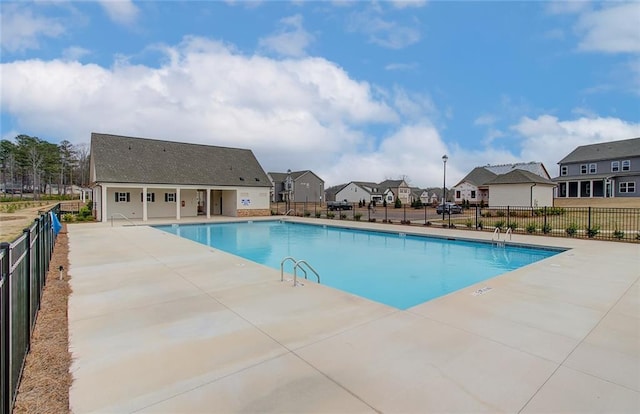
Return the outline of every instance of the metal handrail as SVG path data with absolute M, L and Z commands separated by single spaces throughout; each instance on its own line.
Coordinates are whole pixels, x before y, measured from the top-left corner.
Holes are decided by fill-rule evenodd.
M 294 211 L 294 209 L 290 209 L 283 215 L 287 216 L 290 212 Z
M 505 239 L 506 241 L 506 236 L 509 235 L 509 239 L 511 242 L 512 238 L 512 228 L 510 227 L 508 228 L 507 229 L 505 233 Z
M 317 278 L 317 282 L 320 283 L 320 277 L 318 273 L 309 263 L 304 260 L 299 260 L 301 261 L 297 261 L 294 267 L 294 286 L 296 285 L 297 279 L 297 268 L 302 264 L 306 265 L 316 276 Z M 305 279 L 307 278 L 306 275 L 306 271 L 305 274 Z M 304 271 L 305 270 L 301 268 L 301 270 L 303 270 Z
M 294 263 L 294 267 L 297 262 L 296 262 L 295 258 L 294 258 L 290 256 L 283 258 L 283 260 L 281 262 L 281 282 L 284 281 L 283 272 L 284 263 L 287 261 L 291 261 Z
M 500 239 L 500 228 L 498 227 L 496 227 L 493 233 L 492 237 L 492 241 L 496 241 L 495 240 L 499 241 Z M 497 239 L 496 237 L 497 235 Z
M 127 217 L 120 213 L 115 213 L 111 215 L 111 227 L 113 227 L 113 224 L 114 216 L 118 215 L 119 216 L 123 218 L 133 225 L 136 226 L 136 224 L 129 219 Z
M 293 271 L 294 275 L 294 280 L 293 287 L 297 286 L 297 269 L 299 268 L 304 274 L 305 279 L 308 279 L 307 271 L 300 265 L 304 265 L 315 274 L 317 278 L 317 282 L 320 283 L 320 278 L 319 274 L 307 261 L 303 260 L 297 260 L 293 257 L 289 256 L 282 259 L 280 269 L 281 267 L 281 282 L 284 281 L 284 265 L 288 260 L 294 263 Z

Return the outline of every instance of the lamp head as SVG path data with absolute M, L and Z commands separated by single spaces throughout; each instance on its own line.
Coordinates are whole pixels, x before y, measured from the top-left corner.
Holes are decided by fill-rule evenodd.
M 448 159 L 448 157 L 446 154 L 442 156 L 442 159 L 444 163 L 446 163 Z

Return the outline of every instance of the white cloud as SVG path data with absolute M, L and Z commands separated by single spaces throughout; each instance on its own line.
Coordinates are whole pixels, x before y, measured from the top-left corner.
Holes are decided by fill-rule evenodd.
M 299 57 L 305 55 L 305 50 L 315 38 L 303 28 L 303 17 L 299 14 L 285 18 L 280 21 L 282 28 L 278 33 L 268 37 L 260 39 L 259 44 L 262 47 L 275 52 L 281 55 L 286 56 Z
M 412 7 L 414 8 L 418 8 L 423 7 L 427 4 L 427 0 L 393 0 L 390 2 L 394 5 L 393 6 L 399 9 L 403 9 Z
M 137 6 L 135 6 L 131 0 L 99 0 L 99 2 L 111 20 L 118 24 L 127 25 L 131 25 L 135 23 L 139 14 L 139 10 Z
M 496 121 L 497 120 L 495 116 L 488 114 L 483 114 L 474 120 L 474 125 L 481 126 L 493 125 Z
M 599 10 L 585 12 L 581 15 L 576 28 L 583 36 L 579 46 L 579 50 L 613 53 L 640 53 L 640 2 L 631 2 L 629 3 L 615 3 Z
M 555 1 L 551 1 L 546 3 L 546 8 L 549 13 L 554 14 L 576 14 L 588 9 L 591 8 L 591 2 L 587 0 L 557 0 Z
M 64 60 L 73 61 L 78 60 L 84 56 L 88 55 L 92 52 L 84 48 L 76 46 L 72 46 L 67 48 L 63 50 L 62 56 Z
M 40 46 L 39 39 L 42 37 L 57 37 L 61 35 L 65 32 L 64 26 L 56 19 L 35 15 L 32 9 L 23 7 L 17 3 L 3 3 L 0 18 L 1 27 L 0 32 L 0 42 L 2 49 L 11 52 L 20 52 L 29 49 L 38 49 Z
M 200 38 L 186 38 L 182 44 L 164 49 L 168 60 L 158 67 L 129 64 L 125 61 L 115 63 L 110 67 L 59 60 L 48 61 L 28 60 L 2 64 L 3 81 L 0 86 L 3 99 L 3 113 L 13 118 L 17 128 L 29 134 L 70 140 L 75 143 L 86 142 L 92 131 L 247 148 L 251 148 L 266 169 L 290 168 L 295 169 L 311 168 L 320 172 L 327 172 L 339 157 L 377 146 L 376 140 L 363 131 L 377 125 L 396 126 L 400 117 L 390 102 L 383 101 L 371 85 L 351 78 L 343 69 L 324 59 L 312 58 L 281 60 L 239 54 L 224 44 Z
M 418 65 L 417 63 L 392 63 L 385 66 L 385 70 L 392 71 L 412 71 L 416 69 L 417 69 Z
M 523 137 L 522 148 L 518 158 L 524 161 L 542 161 L 552 177 L 558 175 L 557 162 L 578 146 L 595 143 L 640 137 L 640 123 L 627 122 L 618 118 L 590 117 L 583 117 L 573 120 L 561 121 L 556 116 L 544 115 L 534 119 L 525 117 L 517 124 L 511 128 Z
M 411 45 L 418 42 L 421 38 L 420 30 L 416 27 L 417 23 L 403 24 L 390 20 L 386 20 L 381 17 L 382 11 L 380 5 L 374 4 L 371 8 L 363 12 L 353 13 L 348 24 L 348 29 L 352 31 L 362 33 L 368 36 L 370 42 L 389 49 L 400 49 Z

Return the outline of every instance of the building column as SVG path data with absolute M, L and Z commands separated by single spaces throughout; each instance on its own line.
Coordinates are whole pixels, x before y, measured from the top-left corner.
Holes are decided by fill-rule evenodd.
M 590 198 L 593 198 L 593 180 L 591 180 L 590 183 L 590 188 L 589 195 L 590 193 Z
M 209 219 L 210 219 L 211 215 L 211 190 L 212 189 L 208 188 L 206 190 L 206 204 L 205 202 L 206 208 L 206 218 Z
M 142 192 L 143 210 L 143 221 L 147 221 L 148 219 L 148 214 L 147 210 L 148 206 L 147 197 L 147 188 L 146 186 L 142 188 Z
M 181 218 L 181 205 L 182 203 L 181 198 L 181 194 L 179 186 L 177 189 L 176 187 L 176 220 L 180 220 Z
M 107 186 L 102 184 L 101 189 L 101 207 L 100 205 L 101 211 L 101 220 L 102 222 L 106 222 L 108 221 L 107 212 L 107 202 L 108 204 L 107 195 Z
M 577 198 L 581 198 L 581 181 L 578 181 L 577 184 Z

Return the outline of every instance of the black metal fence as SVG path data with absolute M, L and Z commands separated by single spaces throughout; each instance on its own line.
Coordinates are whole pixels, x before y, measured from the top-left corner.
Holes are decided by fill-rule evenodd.
M 55 241 L 51 213 L 58 214 L 59 204 L 52 209 L 41 214 L 30 227 L 23 230 L 23 234 L 10 243 L 0 243 L 0 369 L 0 387 L 1 393 L 0 414 L 11 414 L 26 357 L 29 350 L 31 336 L 40 304 L 41 297 Z
M 280 202 L 272 205 L 272 214 L 277 215 L 285 214 L 303 217 L 311 217 L 411 225 L 420 225 L 486 231 L 493 231 L 497 228 L 505 232 L 509 227 L 512 233 L 633 242 L 640 242 L 640 208 L 555 207 L 542 207 L 538 208 L 509 206 L 491 207 L 472 206 L 464 209 L 459 213 L 449 214 L 446 210 L 444 215 L 432 206 L 423 206 L 413 207 L 406 205 L 396 208 L 393 204 L 375 206 L 363 203 L 349 203 L 348 208 L 339 210 L 333 210 L 325 204 L 317 203 L 288 203 Z

